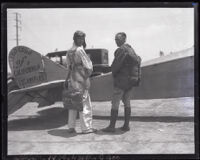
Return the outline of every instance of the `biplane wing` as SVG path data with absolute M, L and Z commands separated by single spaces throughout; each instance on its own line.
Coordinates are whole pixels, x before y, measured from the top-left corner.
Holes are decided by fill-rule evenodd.
M 190 97 L 194 97 L 194 47 L 192 47 L 187 49 L 176 52 L 147 61 L 141 64 L 141 72 L 142 74 L 140 86 L 133 88 L 132 93 L 132 99 L 160 99 L 167 98 Z M 113 87 L 112 86 L 113 82 L 112 81 L 112 77 L 111 73 L 107 73 L 103 75 L 91 78 L 91 99 L 94 101 L 110 101 L 112 96 L 112 91 Z

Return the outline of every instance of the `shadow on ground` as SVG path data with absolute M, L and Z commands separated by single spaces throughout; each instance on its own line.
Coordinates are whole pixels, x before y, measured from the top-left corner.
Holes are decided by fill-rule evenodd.
M 78 135 L 77 133 L 68 133 L 68 130 L 66 129 L 56 129 L 48 131 L 48 134 L 55 136 L 64 137 L 65 138 L 74 137 Z
M 194 122 L 194 117 L 184 117 L 168 116 L 155 116 L 157 117 L 153 116 L 132 116 L 130 120 L 133 121 L 149 122 L 164 122 L 169 123 L 184 122 Z M 94 115 L 93 118 L 95 119 L 108 120 L 111 118 L 108 116 L 100 116 Z M 119 115 L 118 120 L 124 120 L 124 117 L 122 116 L 120 116 Z
M 34 116 L 28 116 L 27 118 L 19 119 L 12 120 L 8 121 L 8 130 L 11 131 L 31 130 L 41 130 L 57 128 L 63 126 L 67 124 L 68 115 L 68 111 L 66 109 L 58 107 L 54 108 L 52 108 L 43 110 L 41 111 L 37 111 L 38 115 Z M 185 122 L 194 122 L 194 117 L 185 117 L 165 116 L 159 116 L 161 117 L 155 116 L 157 117 L 149 116 L 133 116 L 132 118 L 131 116 L 131 121 L 151 122 L 164 122 L 168 123 Z M 94 115 L 93 118 L 97 120 L 99 119 L 102 120 L 108 120 L 111 118 L 108 116 L 102 116 Z M 119 120 L 124 120 L 123 116 L 119 116 L 118 119 Z
M 74 137 L 78 135 L 86 135 L 80 132 L 79 134 L 79 132 L 75 133 L 68 133 L 68 129 L 56 129 L 48 131 L 48 134 L 55 136 L 67 138 Z M 108 133 L 110 132 L 103 132 L 102 129 L 97 130 L 97 132 L 92 133 L 88 133 L 86 134 L 90 134 L 105 135 L 121 135 L 127 132 L 122 131 L 118 128 L 116 128 L 116 131 L 111 133 L 112 132 Z
M 100 135 L 121 135 L 127 132 L 120 130 L 118 127 L 117 129 L 116 127 L 115 132 L 103 132 L 102 129 L 98 130 L 95 134 Z
M 58 108 L 53 108 L 47 109 L 37 112 L 40 115 L 32 116 L 28 116 L 27 118 L 19 119 L 12 120 L 8 121 L 8 130 L 11 131 L 31 130 L 40 130 L 56 128 L 66 125 L 68 117 L 68 112 L 67 110 L 63 108 L 57 107 Z

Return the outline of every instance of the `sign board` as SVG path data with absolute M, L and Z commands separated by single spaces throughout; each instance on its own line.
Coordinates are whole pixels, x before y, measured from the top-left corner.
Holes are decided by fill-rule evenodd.
M 17 46 L 12 49 L 9 54 L 9 63 L 11 70 L 16 82 L 20 88 L 24 88 L 32 86 L 46 82 L 47 78 L 46 79 L 46 74 L 44 71 L 44 67 L 42 58 L 40 54 L 29 48 L 24 46 Z

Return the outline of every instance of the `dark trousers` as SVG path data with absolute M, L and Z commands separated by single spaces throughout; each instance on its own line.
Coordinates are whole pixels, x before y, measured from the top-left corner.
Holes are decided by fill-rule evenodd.
M 120 101 L 122 100 L 122 103 L 123 101 L 125 107 L 130 107 L 130 102 L 132 89 L 127 90 L 123 90 L 119 88 L 115 87 L 114 88 L 111 104 L 112 102 L 112 109 L 118 110 L 119 108 Z

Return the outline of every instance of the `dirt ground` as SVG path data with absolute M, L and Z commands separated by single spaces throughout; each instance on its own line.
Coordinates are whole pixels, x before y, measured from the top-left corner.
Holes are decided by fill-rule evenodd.
M 117 133 L 105 133 L 100 130 L 109 124 L 110 107 L 110 102 L 92 102 L 94 119 L 93 122 L 94 127 L 98 129 L 98 133 L 84 134 L 80 134 L 80 128 L 79 119 L 77 119 L 76 129 L 78 133 L 74 134 L 67 134 L 67 110 L 63 108 L 62 102 L 58 102 L 53 105 L 39 108 L 37 103 L 28 103 L 20 109 L 8 117 L 8 155 L 49 154 L 190 154 L 194 153 L 194 97 L 184 97 L 184 98 L 140 100 L 131 100 L 132 110 L 132 115 L 130 125 L 131 130 L 128 132 L 123 132 L 118 129 L 123 123 L 123 105 L 121 104 L 119 111 L 119 118 L 116 125 L 117 129 Z

